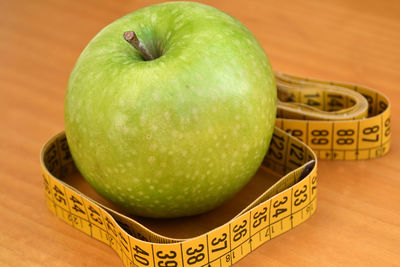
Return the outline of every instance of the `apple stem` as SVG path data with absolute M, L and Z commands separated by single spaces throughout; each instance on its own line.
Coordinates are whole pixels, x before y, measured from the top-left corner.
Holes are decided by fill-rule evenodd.
M 123 36 L 126 41 L 132 45 L 135 49 L 139 51 L 143 58 L 147 61 L 153 60 L 154 58 L 146 47 L 143 42 L 141 42 L 137 36 L 134 31 L 126 31 Z

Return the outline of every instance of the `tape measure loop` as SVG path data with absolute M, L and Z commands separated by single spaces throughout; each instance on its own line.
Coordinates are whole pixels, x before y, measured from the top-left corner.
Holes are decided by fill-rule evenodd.
M 206 233 L 187 239 L 171 238 L 155 232 L 128 216 L 92 199 L 66 182 L 77 173 L 64 132 L 58 134 L 50 139 L 42 148 L 40 158 L 47 206 L 52 213 L 73 227 L 108 245 L 117 252 L 125 266 L 164 266 L 168 261 L 168 266 L 184 266 L 231 265 L 264 243 L 307 220 L 316 211 L 317 175 L 317 157 L 321 159 L 368 159 L 378 157 L 388 153 L 390 146 L 390 102 L 385 96 L 371 89 L 343 83 L 319 81 L 297 77 L 281 73 L 276 73 L 280 101 L 275 130 L 267 153 L 261 167 L 280 178 L 245 208 L 229 221 Z M 300 103 L 293 106 L 293 102 Z
M 283 91 L 283 100 L 292 100 L 300 103 L 280 102 L 278 106 L 278 117 L 275 125 L 303 141 L 312 148 L 320 159 L 341 160 L 355 160 L 370 159 L 382 156 L 389 152 L 390 144 L 390 101 L 386 96 L 372 89 L 347 83 L 322 81 L 303 78 L 281 73 L 276 73 L 278 91 Z M 288 99 L 289 92 L 297 96 Z

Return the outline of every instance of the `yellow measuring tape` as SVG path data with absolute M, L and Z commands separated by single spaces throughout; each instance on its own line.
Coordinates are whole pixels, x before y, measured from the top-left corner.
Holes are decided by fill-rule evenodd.
M 77 171 L 69 151 L 68 144 L 63 131 L 49 140 L 44 146 L 41 152 L 41 162 L 45 188 L 47 205 L 51 212 L 75 228 L 110 246 L 117 252 L 125 266 L 230 266 L 267 241 L 291 229 L 308 219 L 314 212 L 316 208 L 317 176 L 317 158 L 342 160 L 370 159 L 387 154 L 390 146 L 390 102 L 385 96 L 374 90 L 349 84 L 311 80 L 275 72 L 279 99 L 278 115 L 276 126 L 267 154 L 261 167 L 281 177 L 276 183 L 259 196 L 254 196 L 254 201 L 228 222 L 198 237 L 187 239 L 176 239 L 163 236 L 150 230 L 138 222 L 116 211 L 89 198 L 65 181 Z

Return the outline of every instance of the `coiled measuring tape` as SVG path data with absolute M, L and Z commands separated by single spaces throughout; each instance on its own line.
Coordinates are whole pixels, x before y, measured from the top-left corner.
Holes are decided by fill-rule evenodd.
M 230 266 L 267 241 L 284 233 L 308 219 L 316 210 L 317 174 L 317 157 L 323 159 L 346 160 L 369 159 L 385 155 L 390 149 L 390 103 L 387 97 L 372 89 L 343 83 L 319 81 L 301 78 L 281 73 L 275 73 L 277 83 L 279 100 L 278 115 L 276 126 L 269 149 L 261 167 L 280 176 L 276 183 L 259 196 L 254 196 L 254 201 L 228 222 L 200 236 L 188 239 L 180 239 L 170 238 L 154 232 L 135 220 L 93 200 L 66 182 L 77 170 L 72 159 L 64 132 L 59 133 L 46 143 L 41 152 L 41 162 L 47 205 L 50 211 L 73 227 L 108 245 L 117 252 L 125 266 Z

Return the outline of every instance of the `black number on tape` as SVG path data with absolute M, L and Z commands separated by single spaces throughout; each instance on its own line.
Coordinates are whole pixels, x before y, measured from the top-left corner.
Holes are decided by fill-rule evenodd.
M 68 145 L 66 137 L 65 137 L 60 140 L 61 144 L 60 146 L 62 151 L 64 152 L 64 156 L 62 157 L 64 161 L 71 159 L 71 155 Z
M 366 135 L 376 134 L 374 138 L 365 138 L 361 139 L 364 141 L 371 142 L 377 142 L 379 139 L 379 133 L 377 133 L 379 130 L 379 125 L 374 125 L 374 126 L 363 129 L 363 134 Z
M 57 158 L 57 150 L 55 144 L 53 143 L 49 149 L 49 150 L 46 151 L 45 155 L 45 159 L 44 159 L 46 164 L 45 164 L 50 173 L 54 173 L 52 172 L 59 166 L 59 162 Z
M 344 99 L 343 98 L 343 96 L 341 95 L 327 94 L 328 98 L 330 98 L 330 100 L 327 104 L 332 108 L 328 109 L 328 111 L 332 111 L 337 110 L 343 108 L 344 105 L 340 100 Z
M 266 231 L 264 237 L 268 237 L 270 234 L 270 228 L 268 227 L 267 226 Z
M 101 225 L 103 225 L 103 222 L 101 218 L 99 213 L 98 213 L 96 209 L 89 205 L 89 207 L 88 208 L 90 212 L 90 216 L 92 220 L 100 224 Z
M 202 244 L 200 244 L 197 249 L 194 249 L 191 247 L 186 250 L 186 254 L 190 256 L 192 256 L 187 259 L 187 263 L 191 265 L 201 261 L 205 258 L 205 254 L 202 252 L 204 249 L 204 245 Z
M 380 113 L 385 110 L 388 106 L 384 101 L 379 101 L 379 108 L 378 113 Z
M 310 133 L 315 137 L 320 137 L 318 138 L 313 138 L 311 141 L 312 144 L 317 145 L 324 145 L 328 144 L 329 141 L 328 138 L 325 137 L 329 135 L 329 132 L 326 130 L 314 130 Z
M 390 117 L 386 119 L 385 122 L 385 126 L 386 128 L 385 133 L 385 137 L 388 137 L 390 133 Z
M 339 129 L 336 134 L 341 137 L 337 139 L 336 142 L 339 145 L 350 145 L 354 143 L 354 138 L 351 137 L 354 136 L 355 132 L 353 129 Z
M 83 203 L 76 198 L 75 196 L 71 195 L 70 200 L 73 202 L 72 209 L 79 213 L 81 213 L 85 215 L 87 213 L 80 207 L 83 207 Z
M 108 230 L 110 230 L 114 237 L 117 238 L 118 236 L 114 225 L 111 220 L 107 217 L 105 217 L 106 225 Z
M 225 258 L 226 262 L 230 262 L 231 258 L 230 259 L 230 254 L 227 254 Z
M 311 182 L 312 182 L 311 193 L 313 196 L 315 189 L 316 191 L 317 186 L 316 185 L 316 176 L 313 177 Z
M 283 205 L 287 202 L 288 198 L 287 196 L 284 196 L 282 200 L 283 201 L 280 201 L 276 200 L 273 205 L 274 208 L 276 208 L 275 214 L 272 216 L 276 218 L 277 217 L 281 214 L 287 211 L 287 208 L 277 208 L 282 205 Z
M 310 213 L 313 209 L 313 204 L 312 203 L 308 205 L 310 206 L 307 206 L 305 210 L 306 210 L 306 213 Z
M 247 224 L 247 220 L 243 220 L 242 224 L 240 225 L 235 225 L 233 228 L 233 232 L 235 233 L 233 239 L 235 242 L 239 240 L 244 236 L 247 234 L 247 229 L 245 228 Z
M 283 153 L 281 152 L 284 148 L 284 138 L 275 134 L 273 134 L 273 138 L 272 138 L 268 154 L 272 154 L 276 159 L 281 160 L 283 157 Z
M 298 206 L 303 203 L 307 200 L 308 196 L 306 192 L 307 192 L 307 185 L 303 185 L 303 186 L 302 190 L 298 189 L 295 191 L 294 195 L 296 199 L 294 202 L 294 205 L 297 206 Z M 301 199 L 300 196 L 303 195 L 303 196 Z
M 175 267 L 179 264 L 174 260 L 176 257 L 176 252 L 171 250 L 169 253 L 163 254 L 163 252 L 162 251 L 158 251 L 156 254 L 158 258 L 163 259 L 170 259 L 165 261 L 164 260 L 160 261 L 157 262 L 158 267 Z
M 291 163 L 297 166 L 301 166 L 304 159 L 304 148 L 299 146 L 294 143 L 292 143 L 290 147 L 290 149 L 289 153 L 291 157 L 289 161 Z M 293 155 L 294 157 L 294 158 L 292 157 Z
M 68 213 L 68 220 L 72 222 L 74 225 L 78 225 L 79 223 L 79 222 L 78 218 L 70 213 L 69 215 Z
M 310 106 L 321 106 L 321 103 L 311 98 L 319 98 L 320 96 L 320 94 L 318 92 L 314 94 L 305 94 L 304 97 L 308 99 L 307 100 L 306 104 Z
M 149 256 L 149 253 L 139 247 L 140 246 L 134 245 L 136 246 L 132 249 L 137 253 L 134 253 L 134 259 L 138 262 L 143 265 L 149 265 L 149 261 L 143 256 Z
M 372 96 L 364 94 L 362 94 L 366 99 L 368 103 L 368 116 L 371 116 L 373 113 L 373 100 Z
M 267 207 L 264 207 L 262 211 L 260 212 L 255 212 L 253 216 L 253 220 L 254 220 L 253 224 L 253 228 L 257 228 L 261 223 L 266 221 L 267 215 Z
M 223 233 L 221 238 L 213 238 L 211 242 L 212 246 L 218 246 L 221 242 L 222 244 L 222 246 L 215 248 L 211 250 L 213 253 L 224 249 L 227 248 L 227 234 L 225 233 Z
M 61 191 L 57 185 L 54 185 L 53 190 L 54 188 L 54 197 L 59 203 L 63 203 L 64 206 L 66 206 L 66 200 L 64 196 L 64 192 Z

